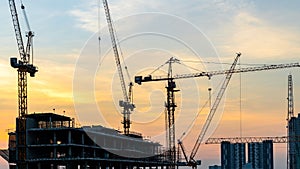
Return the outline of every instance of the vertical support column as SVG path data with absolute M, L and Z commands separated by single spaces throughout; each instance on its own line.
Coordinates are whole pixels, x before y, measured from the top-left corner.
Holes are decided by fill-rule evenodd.
M 85 160 L 83 169 L 87 169 L 87 162 Z
M 81 136 L 81 144 L 84 145 L 85 144 L 84 139 L 85 135 L 84 137 L 84 133 L 82 133 Z M 85 151 L 84 153 L 85 149 L 86 148 L 82 147 L 82 156 L 84 159 L 85 155 Z
M 70 129 L 68 132 L 68 144 L 71 144 L 71 139 L 72 137 Z
M 101 169 L 106 169 L 107 167 L 106 168 L 106 164 L 107 163 L 104 162 L 100 163 Z
M 53 158 L 57 158 L 57 150 L 56 146 L 54 146 L 53 153 Z
M 56 133 L 54 130 L 53 137 L 54 144 L 57 144 L 57 140 Z
M 57 158 L 57 150 L 56 146 L 54 146 L 53 155 L 54 158 Z M 53 143 L 56 144 L 57 144 L 56 133 L 54 130 L 53 137 Z
M 39 162 L 37 165 L 37 169 L 43 169 L 41 167 L 41 163 Z
M 49 124 L 51 129 L 53 127 L 52 124 L 52 119 L 50 115 L 49 120 Z
M 113 169 L 113 166 L 109 161 L 108 165 L 109 169 Z
M 81 138 L 81 142 L 83 146 L 85 144 L 84 140 L 85 138 L 84 137 L 84 133 L 82 133 Z
M 71 132 L 69 129 L 68 134 L 68 144 L 71 144 L 71 140 L 72 134 L 71 136 Z M 72 153 L 71 146 L 69 146 L 68 149 L 68 156 L 71 157 L 72 157 Z

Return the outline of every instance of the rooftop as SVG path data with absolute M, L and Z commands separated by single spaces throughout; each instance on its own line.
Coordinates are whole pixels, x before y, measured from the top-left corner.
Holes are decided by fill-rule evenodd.
M 28 118 L 32 118 L 37 120 L 38 121 L 49 121 L 51 118 L 51 121 L 71 121 L 73 120 L 69 117 L 65 116 L 52 113 L 32 113 L 34 114 L 29 114 L 25 116 Z

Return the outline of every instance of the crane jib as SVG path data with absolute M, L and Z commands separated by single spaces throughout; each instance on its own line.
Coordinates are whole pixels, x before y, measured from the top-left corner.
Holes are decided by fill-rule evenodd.
M 278 69 L 291 68 L 296 67 L 300 67 L 299 63 L 289 63 L 287 64 L 267 65 L 262 66 L 254 67 L 241 68 L 232 70 L 232 73 L 238 73 L 253 72 L 267 70 Z M 174 79 L 181 79 L 199 77 L 207 77 L 211 78 L 212 76 L 219 75 L 227 74 L 231 71 L 229 70 L 219 70 L 217 71 L 203 72 L 187 74 L 175 75 L 171 78 Z M 166 76 L 155 76 L 149 75 L 149 76 L 142 77 L 144 76 L 135 76 L 135 83 L 139 84 L 139 86 L 143 82 L 158 81 L 162 81 L 170 79 Z

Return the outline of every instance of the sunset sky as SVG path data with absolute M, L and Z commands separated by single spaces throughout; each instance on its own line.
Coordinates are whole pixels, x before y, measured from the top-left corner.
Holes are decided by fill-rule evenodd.
M 132 80 L 135 75 L 147 75 L 172 57 L 178 58 L 182 64 L 174 64 L 174 74 L 179 74 L 228 69 L 236 56 L 236 52 L 241 52 L 241 67 L 252 65 L 274 64 L 300 62 L 300 13 L 299 8 L 300 2 L 296 0 L 287 1 L 221 0 L 179 1 L 181 0 L 161 1 L 157 0 L 147 1 L 132 0 L 130 1 L 108 0 L 109 6 L 125 61 Z M 117 101 L 123 98 L 110 41 L 102 3 L 98 1 L 71 0 L 67 1 L 53 0 L 43 0 L 39 1 L 23 0 L 32 30 L 35 32 L 34 43 L 34 63 L 40 69 L 35 78 L 28 77 L 28 102 L 29 112 L 54 112 L 76 118 L 78 124 L 85 125 L 100 124 L 104 126 L 122 130 L 120 109 Z M 234 74 L 226 93 L 208 133 L 207 137 L 267 136 L 286 136 L 287 94 L 287 76 L 292 73 L 294 81 L 295 114 L 300 110 L 300 78 L 299 68 Z M 0 110 L 1 114 L 0 133 L 0 148 L 7 148 L 7 129 L 15 129 L 15 119 L 18 113 L 17 102 L 17 71 L 10 67 L 9 60 L 11 56 L 18 56 L 18 52 L 9 9 L 7 1 L 0 1 L 0 8 L 0 79 Z M 176 139 L 186 132 L 183 142 L 188 151 L 190 151 L 200 131 L 208 111 L 207 107 L 197 115 L 208 98 L 207 88 L 212 87 L 215 96 L 223 79 L 223 75 L 211 79 L 203 78 L 196 78 L 177 80 L 177 86 L 181 90 L 176 96 L 178 107 L 176 114 Z M 165 82 L 150 82 L 134 86 L 134 102 L 137 107 L 132 115 L 132 129 L 164 144 L 164 118 Z M 198 154 L 198 158 L 202 159 L 205 169 L 207 165 L 220 164 L 219 145 L 202 145 Z M 286 160 L 286 147 L 283 143 L 275 146 L 275 168 L 285 168 Z M 16 2 L 24 37 L 26 29 L 23 16 L 20 10 L 20 0 Z M 166 75 L 167 64 L 152 75 Z M 2 158 L 0 168 L 7 166 Z M 127 75 L 124 71 L 126 82 L 128 82 Z

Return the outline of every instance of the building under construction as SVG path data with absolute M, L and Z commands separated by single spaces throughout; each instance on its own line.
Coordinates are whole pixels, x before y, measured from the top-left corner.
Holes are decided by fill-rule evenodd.
M 288 151 L 289 159 L 289 165 L 290 169 L 300 169 L 300 142 L 298 141 L 289 140 L 289 146 L 288 144 L 289 153 Z M 291 119 L 289 121 L 289 126 L 288 124 L 289 129 L 289 133 L 288 133 L 291 138 L 295 137 L 299 137 L 300 135 L 300 114 L 298 114 L 298 117 L 291 117 Z
M 28 114 L 26 120 L 26 159 L 23 165 L 31 169 L 65 168 L 69 169 L 76 168 L 116 168 L 130 168 L 147 167 L 166 168 L 170 165 L 161 154 L 161 145 L 158 143 L 143 139 L 141 134 L 136 133 L 132 133 L 128 136 L 123 135 L 119 131 L 101 126 L 74 127 L 74 120 L 69 117 L 51 113 L 39 113 L 37 114 Z M 18 163 L 17 149 L 18 145 L 18 132 L 9 132 L 9 164 Z M 16 167 L 11 164 L 11 168 Z
M 124 133 L 101 126 L 96 126 L 76 127 L 73 118 L 51 113 L 46 113 L 28 114 L 27 95 L 27 73 L 33 78 L 38 71 L 31 57 L 32 42 L 34 35 L 30 28 L 24 5 L 21 5 L 28 30 L 26 34 L 27 43 L 26 46 L 23 42 L 16 6 L 14 0 L 8 0 L 20 58 L 11 58 L 11 66 L 17 70 L 18 74 L 18 117 L 16 120 L 16 132 L 9 132 L 9 153 L 3 151 L 3 156 L 9 154 L 8 161 L 12 164 L 10 168 L 27 169 L 32 169 L 65 168 L 69 169 L 78 168 L 135 168 L 146 167 L 167 168 L 174 169 L 179 165 L 190 166 L 194 168 L 201 164 L 201 160 L 196 160 L 196 155 L 227 87 L 231 78 L 233 73 L 239 73 L 261 71 L 277 69 L 300 67 L 298 63 L 272 65 L 268 65 L 235 69 L 241 54 L 239 52 L 229 70 L 219 70 L 208 72 L 198 72 L 189 74 L 177 75 L 172 75 L 172 64 L 181 62 L 177 59 L 172 57 L 166 64 L 168 65 L 168 77 L 161 76 L 157 77 L 151 75 L 135 77 L 135 82 L 140 85 L 145 82 L 160 81 L 166 81 L 167 99 L 165 104 L 166 148 L 163 152 L 162 146 L 158 143 L 143 139 L 141 134 L 129 132 L 131 123 L 130 116 L 135 107 L 132 98 L 132 90 L 133 82 L 128 82 L 129 90 L 124 79 L 123 71 L 127 73 L 127 65 L 124 71 L 122 67 L 119 56 L 122 52 L 118 48 L 118 43 L 113 26 L 112 20 L 108 6 L 107 0 L 103 0 L 103 5 L 112 43 L 113 52 L 120 80 L 123 97 L 119 102 L 119 106 L 122 107 Z M 176 147 L 175 124 L 175 110 L 177 106 L 175 99 L 175 93 L 181 91 L 176 86 L 175 80 L 180 79 L 200 77 L 206 77 L 210 78 L 216 75 L 225 75 L 225 78 L 208 114 L 207 118 L 189 156 L 187 156 L 182 140 L 178 138 L 178 144 Z M 184 162 L 179 161 L 180 157 L 180 149 L 184 157 Z

